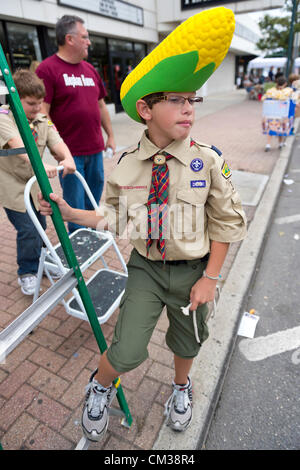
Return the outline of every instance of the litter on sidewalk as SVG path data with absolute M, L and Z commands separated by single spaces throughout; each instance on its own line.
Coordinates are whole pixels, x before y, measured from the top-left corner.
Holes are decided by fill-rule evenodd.
M 255 311 L 256 310 L 252 309 L 248 312 L 244 312 L 240 323 L 237 335 L 250 338 L 254 338 L 255 330 L 260 317 L 257 315 L 255 315 Z

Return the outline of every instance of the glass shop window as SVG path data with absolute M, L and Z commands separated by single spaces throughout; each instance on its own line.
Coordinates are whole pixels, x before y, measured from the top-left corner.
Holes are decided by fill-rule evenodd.
M 110 51 L 114 52 L 118 52 L 125 51 L 132 52 L 133 50 L 133 43 L 128 41 L 113 39 L 109 39 L 109 47 Z
M 135 64 L 136 66 L 146 55 L 146 48 L 145 44 L 138 43 L 134 43 Z
M 112 94 L 110 85 L 109 74 L 109 64 L 107 50 L 106 42 L 105 38 L 100 37 L 98 36 L 90 35 L 91 44 L 89 48 L 89 53 L 88 60 L 95 68 L 101 77 L 103 81 L 107 94 L 105 99 L 106 103 L 112 103 Z
M 42 57 L 38 37 L 37 30 L 35 26 L 21 24 L 9 22 L 6 23 L 10 50 L 12 55 L 13 69 L 22 68 L 29 68 L 33 62 L 35 68 L 42 60 Z
M 49 28 L 47 28 L 47 33 L 48 45 L 47 43 L 48 51 L 49 55 L 52 55 L 57 52 L 58 48 L 57 47 L 56 38 L 56 34 L 55 29 Z

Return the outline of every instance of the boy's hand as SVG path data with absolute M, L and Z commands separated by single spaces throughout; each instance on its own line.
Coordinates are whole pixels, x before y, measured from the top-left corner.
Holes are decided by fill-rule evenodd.
M 52 178 L 56 176 L 57 176 L 57 170 L 55 166 L 47 164 L 44 164 L 44 166 L 46 173 L 48 177 L 48 178 Z
M 63 198 L 53 193 L 49 194 L 50 199 L 54 201 L 57 204 L 62 216 L 63 220 L 68 221 L 69 217 L 71 213 L 72 209 L 66 202 Z M 53 211 L 52 210 L 50 203 L 45 200 L 44 199 L 41 193 L 39 193 L 38 196 L 40 206 L 39 209 L 41 214 L 45 216 L 51 216 Z
M 213 301 L 215 297 L 216 286 L 217 284 L 217 280 L 213 280 L 206 278 L 202 277 L 195 283 L 191 290 L 190 295 L 190 299 L 191 305 L 189 308 L 190 312 L 196 310 L 198 306 L 210 301 Z
M 63 165 L 64 169 L 62 175 L 63 179 L 67 174 L 73 174 L 76 170 L 76 166 L 74 161 L 73 158 L 71 159 L 66 158 L 60 162 L 60 165 Z

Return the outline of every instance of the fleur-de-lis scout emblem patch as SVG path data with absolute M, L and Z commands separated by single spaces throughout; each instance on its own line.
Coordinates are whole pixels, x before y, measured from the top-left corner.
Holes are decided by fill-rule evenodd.
M 195 172 L 196 172 L 200 171 L 203 167 L 203 162 L 200 158 L 197 158 L 193 159 L 190 165 L 191 169 Z
M 164 165 L 166 161 L 166 157 L 163 155 L 158 154 L 154 156 L 154 163 L 157 165 Z
M 224 162 L 222 166 L 221 172 L 223 176 L 227 179 L 231 176 L 231 171 L 228 166 L 226 162 L 224 160 Z

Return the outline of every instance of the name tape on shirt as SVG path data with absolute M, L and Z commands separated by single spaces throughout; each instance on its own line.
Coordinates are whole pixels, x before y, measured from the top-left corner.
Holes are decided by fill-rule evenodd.
M 147 189 L 147 188 L 146 184 L 145 186 L 134 186 L 130 185 L 132 186 L 120 186 L 120 189 L 124 189 L 126 190 L 131 189 L 129 190 L 135 189 L 139 190 L 143 189 Z
M 191 180 L 190 183 L 191 188 L 205 188 L 206 186 L 206 180 Z

